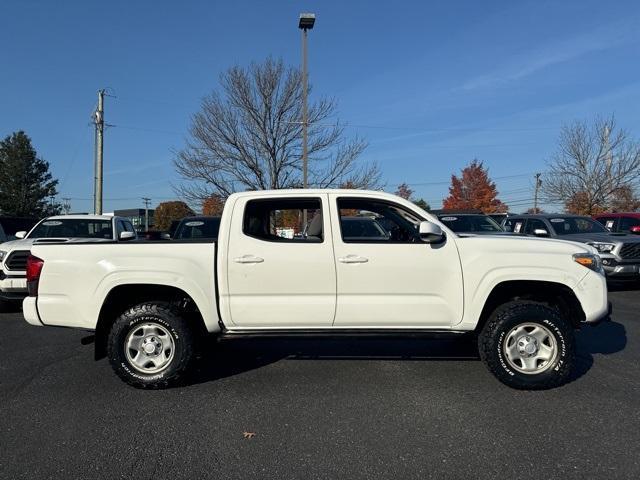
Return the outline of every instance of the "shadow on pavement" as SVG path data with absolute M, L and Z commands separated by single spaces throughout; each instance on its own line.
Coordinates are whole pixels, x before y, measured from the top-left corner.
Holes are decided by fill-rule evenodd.
M 356 360 L 441 361 L 479 361 L 474 335 L 462 335 L 458 338 L 386 337 L 271 338 L 267 337 L 255 338 L 231 339 L 217 342 L 215 338 L 208 338 L 205 352 L 198 362 L 189 383 L 202 383 L 243 373 L 285 359 L 307 360 L 322 359 Z M 574 381 L 583 376 L 592 367 L 594 360 L 593 354 L 609 355 L 622 351 L 627 343 L 626 332 L 623 325 L 614 321 L 609 321 L 595 327 L 585 326 L 576 333 L 577 358 L 576 367 L 570 381 Z
M 576 367 L 570 381 L 576 380 L 585 374 L 592 367 L 594 360 L 593 354 L 611 355 L 622 351 L 626 347 L 627 341 L 626 330 L 623 324 L 613 321 L 608 321 L 594 327 L 586 326 L 576 333 L 576 344 L 577 350 Z
M 479 359 L 474 335 L 461 335 L 460 338 L 384 337 L 275 338 L 231 339 L 220 342 L 210 338 L 189 383 L 201 383 L 239 374 L 285 359 L 308 360 L 320 359 L 347 360 L 379 360 L 420 361 L 432 360 L 445 361 L 475 361 Z

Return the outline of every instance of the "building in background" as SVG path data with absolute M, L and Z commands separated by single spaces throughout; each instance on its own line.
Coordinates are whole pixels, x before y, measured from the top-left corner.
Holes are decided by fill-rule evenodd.
M 134 209 L 129 209 L 115 210 L 113 215 L 117 216 L 124 217 L 130 220 L 137 232 L 145 232 L 145 209 L 141 208 L 136 208 Z M 149 221 L 149 230 L 153 229 L 154 223 L 154 209 L 148 209 Z

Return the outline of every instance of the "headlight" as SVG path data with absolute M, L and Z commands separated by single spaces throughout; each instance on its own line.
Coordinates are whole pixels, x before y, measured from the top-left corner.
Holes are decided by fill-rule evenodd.
M 592 246 L 597 249 L 599 253 L 610 253 L 615 248 L 614 244 L 598 242 L 589 242 L 588 245 Z
M 574 261 L 592 270 L 602 274 L 604 271 L 602 266 L 602 262 L 599 256 L 597 255 L 586 253 L 581 253 L 575 254 L 573 256 Z
M 0 250 L 0 260 L 1 262 L 4 258 L 7 252 L 5 251 Z

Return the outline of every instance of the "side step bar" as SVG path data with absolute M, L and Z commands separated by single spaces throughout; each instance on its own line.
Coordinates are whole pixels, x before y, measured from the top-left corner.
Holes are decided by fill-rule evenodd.
M 473 334 L 473 331 L 459 331 L 426 329 L 328 329 L 269 329 L 241 330 L 225 329 L 218 336 L 218 341 L 223 341 L 236 339 L 259 338 L 361 338 L 388 338 L 392 337 L 401 338 L 415 338 L 419 337 L 430 338 L 460 338 L 460 336 Z

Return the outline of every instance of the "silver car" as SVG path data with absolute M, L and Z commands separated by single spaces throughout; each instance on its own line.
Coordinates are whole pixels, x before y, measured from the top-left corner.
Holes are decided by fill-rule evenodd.
M 618 280 L 640 280 L 640 238 L 636 235 L 631 235 L 611 232 L 600 223 L 588 217 L 563 214 L 534 214 L 530 215 L 510 216 L 503 221 L 503 228 L 507 231 L 533 236 L 553 238 L 589 244 L 598 250 L 606 273 L 608 278 Z

